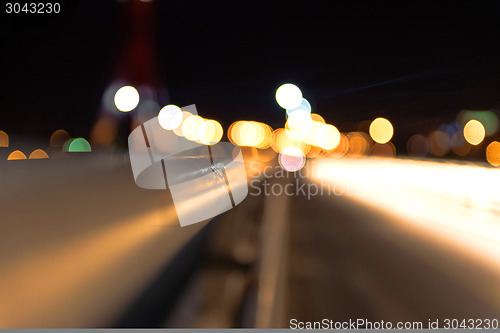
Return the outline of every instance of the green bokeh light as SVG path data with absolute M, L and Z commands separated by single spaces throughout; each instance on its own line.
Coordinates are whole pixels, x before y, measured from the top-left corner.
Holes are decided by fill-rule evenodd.
M 74 138 L 67 141 L 66 141 L 63 147 L 63 151 L 66 152 L 91 152 L 91 147 L 88 141 L 83 138 Z

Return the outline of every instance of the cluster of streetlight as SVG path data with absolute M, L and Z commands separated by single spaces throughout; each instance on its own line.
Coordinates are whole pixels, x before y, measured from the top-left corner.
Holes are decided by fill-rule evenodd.
M 286 111 L 286 120 L 282 128 L 273 129 L 265 123 L 254 121 L 236 121 L 228 128 L 227 137 L 233 143 L 242 147 L 249 147 L 259 151 L 270 150 L 279 155 L 278 160 L 283 168 L 289 171 L 298 171 L 304 166 L 306 158 L 320 156 L 358 156 L 370 153 L 376 155 L 395 156 L 395 146 L 390 142 L 395 131 L 389 119 L 377 118 L 370 123 L 368 133 L 360 132 L 341 133 L 336 126 L 326 123 L 322 116 L 312 112 L 311 104 L 304 98 L 300 89 L 295 84 L 287 83 L 278 88 L 275 95 L 277 103 Z M 220 141 L 223 135 L 223 129 L 218 121 L 191 114 L 174 105 L 167 105 L 159 111 L 158 120 L 161 127 L 193 141 L 203 144 L 212 145 Z M 455 138 L 449 138 L 440 131 L 433 131 L 427 138 L 417 134 L 408 141 L 408 153 L 439 156 L 443 140 L 454 141 L 458 153 L 463 144 L 478 145 L 490 134 L 484 124 L 489 122 L 481 121 L 480 117 L 475 116 L 454 132 Z M 120 111 L 129 112 L 139 105 L 139 94 L 133 86 L 123 86 L 116 92 L 114 100 L 116 106 Z M 494 141 L 486 148 L 486 156 L 489 163 L 495 166 L 500 165 L 500 142 Z M 431 146 L 436 147 L 434 154 L 429 151 Z
M 281 166 L 288 171 L 299 171 L 305 164 L 306 158 L 321 156 L 358 156 L 370 153 L 374 155 L 395 156 L 395 146 L 390 142 L 394 133 L 394 129 L 390 121 L 384 118 L 376 118 L 370 124 L 368 133 L 360 132 L 341 133 L 334 125 L 328 124 L 322 116 L 312 112 L 311 104 L 304 98 L 300 89 L 295 84 L 287 83 L 278 88 L 275 95 L 278 105 L 286 111 L 286 120 L 283 127 L 275 129 L 263 122 L 251 121 L 236 121 L 228 128 L 227 137 L 233 144 L 243 147 L 249 147 L 254 150 L 254 156 L 274 156 L 278 154 L 278 160 Z M 459 156 L 464 156 L 471 152 L 472 147 L 481 145 L 487 137 L 497 133 L 499 126 L 498 116 L 493 111 L 462 111 L 454 122 L 445 125 L 425 136 L 418 134 L 412 136 L 408 141 L 407 150 L 410 155 L 420 157 L 431 155 L 439 157 L 452 151 Z M 182 110 L 177 105 L 166 105 L 159 111 L 157 119 L 161 127 L 189 140 L 208 145 L 214 145 L 222 139 L 224 131 L 220 123 L 212 119 L 206 119 Z M 114 103 L 117 109 L 123 112 L 130 112 L 139 105 L 140 99 L 138 90 L 131 86 L 121 86 L 114 95 Z M 65 136 L 62 151 L 91 151 L 89 143 L 83 138 L 72 139 Z M 500 141 L 491 141 L 486 148 L 486 159 L 492 166 L 500 166 Z M 49 158 L 43 150 L 37 150 L 30 154 L 30 158 Z M 8 137 L 5 132 L 0 132 L 0 146 L 8 147 Z M 20 151 L 14 151 L 8 159 L 26 159 L 26 155 Z
M 457 156 L 462 157 L 472 153 L 484 152 L 482 147 L 489 138 L 498 133 L 499 127 L 499 119 L 495 112 L 490 110 L 478 111 L 463 110 L 458 113 L 456 120 L 440 126 L 426 135 L 416 134 L 409 138 L 407 145 L 407 151 L 410 156 L 423 157 L 430 155 L 436 157 L 442 157 L 452 152 Z M 497 141 L 490 141 L 486 148 L 486 160 L 493 166 L 500 166 L 500 143 Z
M 65 130 L 61 129 L 55 131 L 50 138 L 50 148 L 57 153 L 62 152 L 67 152 L 71 153 L 76 152 L 91 152 L 91 147 L 89 142 L 83 138 L 72 138 Z M 18 149 L 13 151 L 8 155 L 7 160 L 12 161 L 18 160 L 35 159 L 49 159 L 49 154 L 43 149 L 39 148 L 34 150 L 28 155 Z M 0 148 L 8 148 L 10 144 L 8 135 L 4 131 L 0 131 Z
M 180 136 L 192 141 L 207 145 L 213 145 L 220 141 L 223 134 L 223 130 L 221 125 L 217 120 L 203 118 L 197 115 L 194 115 L 187 111 L 183 111 L 176 105 L 171 104 L 163 107 L 159 112 L 157 117 L 159 124 L 163 129 L 171 131 Z M 138 106 L 140 99 L 138 91 L 133 86 L 122 86 L 115 94 L 114 101 L 117 108 L 123 112 L 129 112 L 133 110 Z
M 270 150 L 279 155 L 278 160 L 282 167 L 291 172 L 300 170 L 304 165 L 307 157 L 314 157 L 323 152 L 341 156 L 348 152 L 350 142 L 352 155 L 366 153 L 370 144 L 367 137 L 361 133 L 350 133 L 344 136 L 333 124 L 327 124 L 322 116 L 312 112 L 311 104 L 303 97 L 301 90 L 295 85 L 288 83 L 278 87 L 275 95 L 277 103 L 286 111 L 286 120 L 283 128 L 273 129 L 265 123 L 253 121 L 237 121 L 230 126 L 227 133 L 228 139 L 233 143 L 239 146 L 262 150 Z M 208 145 L 212 145 L 220 141 L 223 135 L 223 129 L 218 121 L 211 119 L 206 119 L 182 110 L 177 105 L 167 105 L 160 110 L 157 118 L 161 127 L 189 140 Z M 114 101 L 115 105 L 121 112 L 128 112 L 134 110 L 140 102 L 139 92 L 133 86 L 123 86 L 115 92 Z M 370 128 L 370 133 L 374 141 L 384 145 L 392 138 L 393 128 L 389 121 L 382 118 L 377 118 Z
M 270 149 L 279 155 L 278 160 L 281 166 L 286 170 L 291 172 L 300 170 L 305 164 L 306 158 L 321 156 L 342 156 L 346 154 L 353 156 L 363 155 L 370 151 L 374 140 L 376 145 L 387 148 L 391 154 L 393 149 L 388 144 L 393 135 L 393 126 L 387 119 L 378 118 L 373 121 L 370 127 L 370 136 L 363 132 L 341 133 L 334 125 L 326 123 L 324 118 L 320 115 L 312 112 L 311 104 L 304 98 L 300 89 L 295 85 L 288 83 L 278 87 L 275 95 L 277 103 L 286 111 L 286 120 L 283 127 L 274 130 L 266 124 L 252 121 L 237 121 L 230 126 L 228 132 L 228 139 L 235 144 L 261 150 Z

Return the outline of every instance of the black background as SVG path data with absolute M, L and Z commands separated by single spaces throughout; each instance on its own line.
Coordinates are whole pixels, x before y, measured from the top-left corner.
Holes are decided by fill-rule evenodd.
M 323 1 L 251 1 L 247 2 L 177 1 L 156 0 L 158 29 L 157 44 L 159 59 L 158 74 L 167 84 L 171 103 L 181 106 L 196 103 L 200 115 L 217 119 L 227 128 L 232 121 L 243 119 L 263 121 L 275 128 L 283 126 L 284 112 L 274 100 L 275 89 L 287 81 L 298 85 L 313 106 L 313 111 L 321 114 L 342 131 L 355 130 L 360 121 L 386 116 L 396 125 L 395 141 L 403 145 L 409 135 L 433 130 L 443 123 L 452 121 L 460 109 L 481 109 L 500 108 L 500 2 L 496 1 Z M 6 14 L 2 3 L 0 45 L 1 49 L 0 129 L 30 137 L 47 137 L 56 129 L 65 128 L 74 136 L 87 136 L 97 116 L 103 92 L 112 79 L 120 49 L 121 23 L 116 8 L 122 4 L 109 0 L 63 1 L 60 14 Z

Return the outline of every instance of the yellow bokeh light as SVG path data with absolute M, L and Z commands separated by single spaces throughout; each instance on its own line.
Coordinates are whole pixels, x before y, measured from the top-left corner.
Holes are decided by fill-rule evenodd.
M 259 137 L 263 136 L 262 129 L 262 128 L 253 122 L 246 122 L 241 126 L 240 131 L 238 136 L 241 141 L 243 147 L 244 146 L 255 146 L 259 141 Z
M 304 140 L 307 144 L 313 145 L 315 146 L 319 146 L 319 144 L 317 141 L 316 133 L 320 130 L 319 129 L 325 124 L 319 121 L 313 121 L 309 132 L 307 136 Z
M 488 146 L 486 150 L 486 158 L 488 162 L 489 163 L 494 166 L 500 166 L 500 142 L 496 141 L 492 141 Z
M 237 122 L 233 122 L 229 127 L 227 131 L 227 136 L 230 142 L 234 144 L 234 145 L 238 145 L 238 144 L 235 139 L 235 135 L 236 131 L 235 127 L 239 127 L 240 126 L 240 122 L 238 120 Z
M 312 120 L 317 122 L 325 124 L 326 123 L 324 119 L 321 115 L 315 113 L 311 113 L 310 116 Z
M 319 156 L 323 149 L 317 146 L 314 146 L 310 145 L 306 155 L 306 157 L 310 158 L 314 158 Z
M 476 120 L 470 120 L 465 126 L 463 131 L 465 140 L 471 144 L 473 145 L 477 145 L 481 143 L 484 139 L 485 135 L 485 129 L 481 122 L 480 122 Z
M 332 150 L 328 151 L 328 155 L 334 157 L 341 157 L 345 155 L 348 151 L 349 149 L 349 140 L 345 135 L 341 133 L 340 136 L 339 144 Z
M 181 125 L 176 128 L 173 130 L 175 134 L 181 137 L 183 137 L 186 135 L 183 133 L 182 124 L 186 119 L 187 119 L 193 115 L 190 112 L 186 111 L 182 111 L 183 121 L 182 119 Z
M 285 129 L 281 128 L 277 128 L 279 129 L 274 130 L 272 134 L 271 141 L 271 147 L 276 153 L 280 153 L 281 151 L 284 147 L 282 143 L 285 140 L 289 139 L 291 140 L 286 134 L 286 133 Z
M 382 118 L 376 118 L 371 124 L 369 130 L 370 135 L 373 140 L 378 143 L 382 144 L 386 143 L 391 140 L 394 132 L 393 127 L 389 120 Z
M 261 149 L 265 149 L 269 147 L 271 139 L 272 132 L 272 128 L 266 124 L 258 122 L 252 121 L 239 121 L 232 124 L 229 128 L 228 133 L 228 137 L 231 142 L 237 145 L 242 146 L 253 147 Z
M 260 127 L 260 135 L 256 143 L 255 147 L 261 149 L 266 149 L 270 147 L 271 136 L 273 131 L 271 127 L 268 125 L 264 123 L 255 122 L 256 125 Z
M 326 125 L 324 119 L 318 114 L 310 114 L 304 110 L 299 109 L 290 114 L 285 125 L 285 132 L 290 139 L 294 141 L 300 141 L 304 144 L 304 147 L 309 146 L 317 146 L 327 150 L 335 148 L 335 147 L 340 139 L 340 134 L 334 126 L 330 125 L 325 128 L 322 127 Z
M 367 134 L 360 132 L 352 132 L 347 134 L 347 137 L 349 141 L 349 146 L 347 154 L 349 156 L 355 157 L 367 154 L 371 149 L 371 145 L 372 143 Z
M 9 145 L 9 136 L 4 131 L 0 131 L 0 147 L 8 147 Z
M 317 145 L 326 150 L 331 150 L 335 148 L 339 143 L 341 138 L 340 133 L 336 127 L 332 125 L 328 124 L 320 126 L 316 133 L 315 133 Z
M 196 115 L 192 115 L 184 120 L 182 123 L 182 132 L 186 139 L 193 141 L 199 140 L 200 136 L 200 127 L 204 122 L 203 118 L 200 118 L 202 117 Z
M 282 128 L 278 128 L 272 133 L 271 142 L 271 146 L 274 151 L 280 154 L 282 150 L 287 147 L 292 147 L 290 146 L 296 147 L 300 149 L 305 153 L 307 153 L 309 149 L 309 145 L 308 145 L 302 141 L 295 140 L 287 135 L 286 131 Z
M 304 140 L 308 135 L 311 129 L 313 121 L 312 120 L 309 111 L 298 109 L 290 114 L 285 125 L 285 129 L 289 137 L 295 140 Z
M 228 137 L 229 139 L 233 144 L 241 146 L 242 144 L 241 140 L 240 139 L 239 134 L 241 127 L 247 122 L 243 121 L 237 121 L 230 126 L 228 132 Z
M 215 144 L 221 140 L 223 134 L 223 130 L 221 124 L 215 120 L 205 120 L 203 125 L 200 128 L 200 142 L 207 145 L 211 145 Z
M 20 160 L 27 159 L 26 155 L 22 152 L 19 150 L 15 150 L 17 151 L 13 151 L 8 157 L 7 160 Z
M 29 155 L 29 159 L 46 159 L 50 157 L 48 155 L 44 150 L 40 149 L 36 149 Z

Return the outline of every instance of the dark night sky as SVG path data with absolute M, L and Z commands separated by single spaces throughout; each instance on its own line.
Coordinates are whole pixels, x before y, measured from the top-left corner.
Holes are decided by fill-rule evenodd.
M 341 130 L 352 130 L 357 122 L 379 116 L 389 117 L 403 136 L 420 131 L 429 131 L 443 122 L 453 120 L 456 113 L 462 109 L 500 108 L 500 1 L 403 1 L 395 2 L 373 1 L 363 3 L 356 1 L 304 1 L 293 4 L 288 1 L 215 2 L 211 1 L 162 1 L 158 2 L 158 76 L 167 83 L 171 102 L 180 106 L 196 103 L 200 115 L 220 120 L 226 128 L 233 120 L 246 119 L 264 121 L 275 127 L 281 127 L 285 116 L 273 98 L 276 88 L 287 81 L 297 84 L 314 109 Z M 0 94 L 0 129 L 28 136 L 47 136 L 58 128 L 66 128 L 73 136 L 87 136 L 98 112 L 102 93 L 112 78 L 120 51 L 118 39 L 120 32 L 115 1 L 94 0 L 90 1 L 63 1 L 62 14 L 37 18 L 24 14 L 1 16 L 2 74 L 2 88 Z

